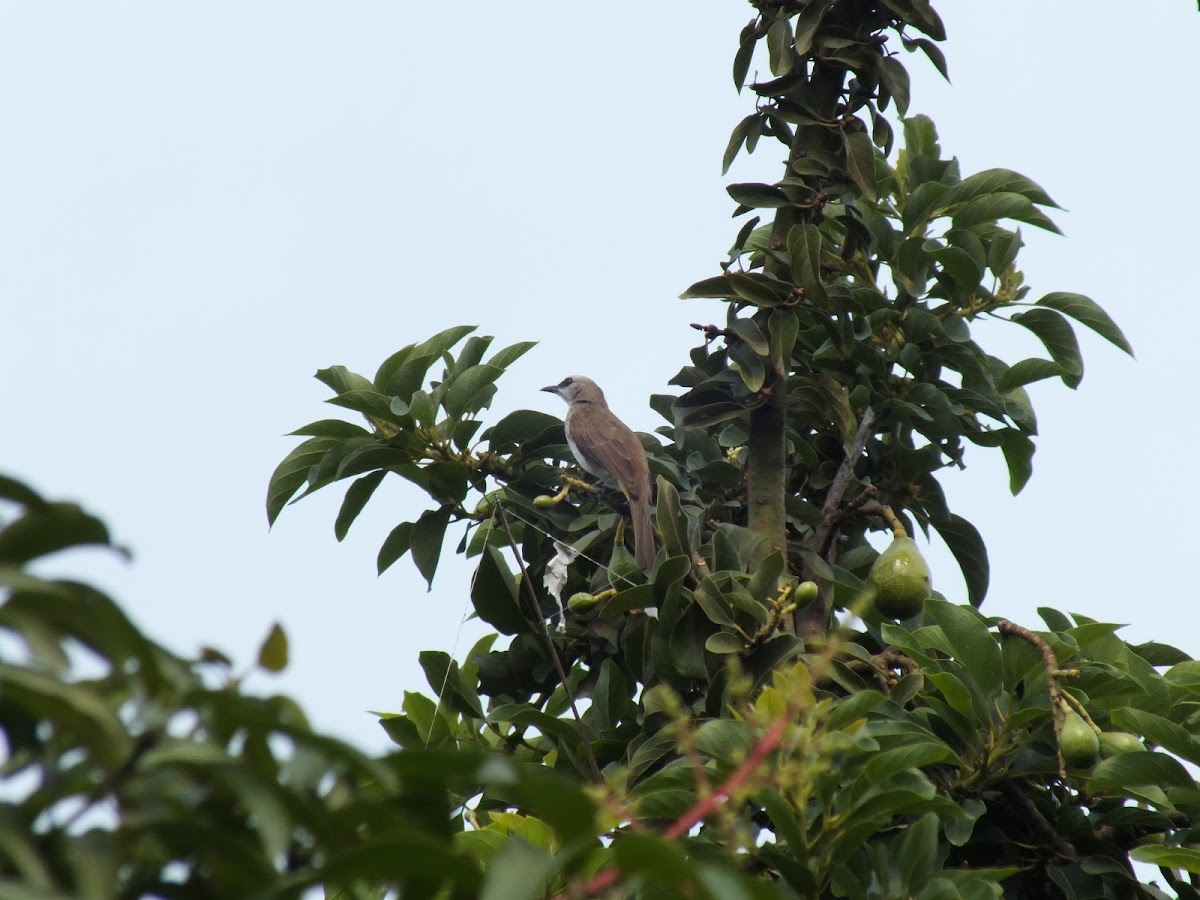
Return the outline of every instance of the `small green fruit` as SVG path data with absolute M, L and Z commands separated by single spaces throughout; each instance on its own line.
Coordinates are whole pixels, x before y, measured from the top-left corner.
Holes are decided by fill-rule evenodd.
M 931 579 L 930 570 L 912 537 L 895 537 L 890 546 L 877 558 L 868 575 L 868 584 L 874 591 L 874 604 L 882 615 L 898 620 L 909 618 L 921 612 L 924 602 L 931 596 Z
M 548 495 L 539 495 L 534 497 L 532 502 L 534 507 L 540 509 L 547 509 L 555 506 L 557 502 L 554 496 Z
M 799 608 L 807 605 L 817 598 L 819 591 L 818 585 L 811 581 L 805 581 L 796 586 L 792 599 Z
M 1147 747 L 1135 736 L 1125 732 L 1102 732 L 1098 737 L 1099 755 L 1103 758 L 1108 758 L 1119 753 L 1145 751 Z
M 579 592 L 572 595 L 568 600 L 567 605 L 569 610 L 574 613 L 583 613 L 593 608 L 598 602 L 597 598 L 592 594 L 585 592 Z
M 1100 751 L 1098 735 L 1079 714 L 1069 710 L 1065 715 L 1061 731 L 1059 744 L 1063 759 L 1067 764 L 1073 767 L 1085 768 L 1096 762 Z

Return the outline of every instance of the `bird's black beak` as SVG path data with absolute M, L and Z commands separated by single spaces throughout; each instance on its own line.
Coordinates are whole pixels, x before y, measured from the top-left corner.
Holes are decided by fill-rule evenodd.
M 540 388 L 541 391 L 553 393 L 558 393 L 559 387 L 555 385 Z

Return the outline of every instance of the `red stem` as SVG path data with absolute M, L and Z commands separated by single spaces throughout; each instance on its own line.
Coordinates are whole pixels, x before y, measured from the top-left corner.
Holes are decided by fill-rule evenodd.
M 754 771 L 780 743 L 792 719 L 790 711 L 773 723 L 769 731 L 760 739 L 751 752 L 732 774 L 710 794 L 693 805 L 663 833 L 667 840 L 677 839 L 714 811 L 718 805 L 748 782 Z M 583 897 L 593 896 L 618 881 L 621 875 L 620 870 L 614 867 L 598 873 L 584 885 L 581 892 L 572 896 Z M 563 900 L 569 894 L 561 893 L 554 900 Z

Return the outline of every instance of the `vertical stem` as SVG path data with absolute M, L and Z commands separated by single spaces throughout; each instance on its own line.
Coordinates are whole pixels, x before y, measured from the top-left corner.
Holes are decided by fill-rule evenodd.
M 772 381 L 770 400 L 750 415 L 747 468 L 748 490 L 748 524 L 751 530 L 765 538 L 764 548 L 760 552 L 760 558 L 778 549 L 786 557 L 786 527 L 785 494 L 787 482 L 788 462 L 785 451 L 786 415 L 784 409 L 786 398 L 786 378 L 778 377 Z

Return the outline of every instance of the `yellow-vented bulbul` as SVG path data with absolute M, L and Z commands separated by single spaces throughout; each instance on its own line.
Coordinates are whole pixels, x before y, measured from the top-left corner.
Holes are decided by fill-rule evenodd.
M 565 424 L 566 439 L 577 461 L 589 473 L 612 486 L 619 488 L 628 500 L 632 520 L 636 565 L 645 572 L 652 566 L 656 553 L 650 511 L 651 487 L 649 466 L 643 446 L 633 431 L 612 413 L 599 386 L 588 377 L 571 375 L 556 385 L 541 389 L 556 394 L 569 404 Z

